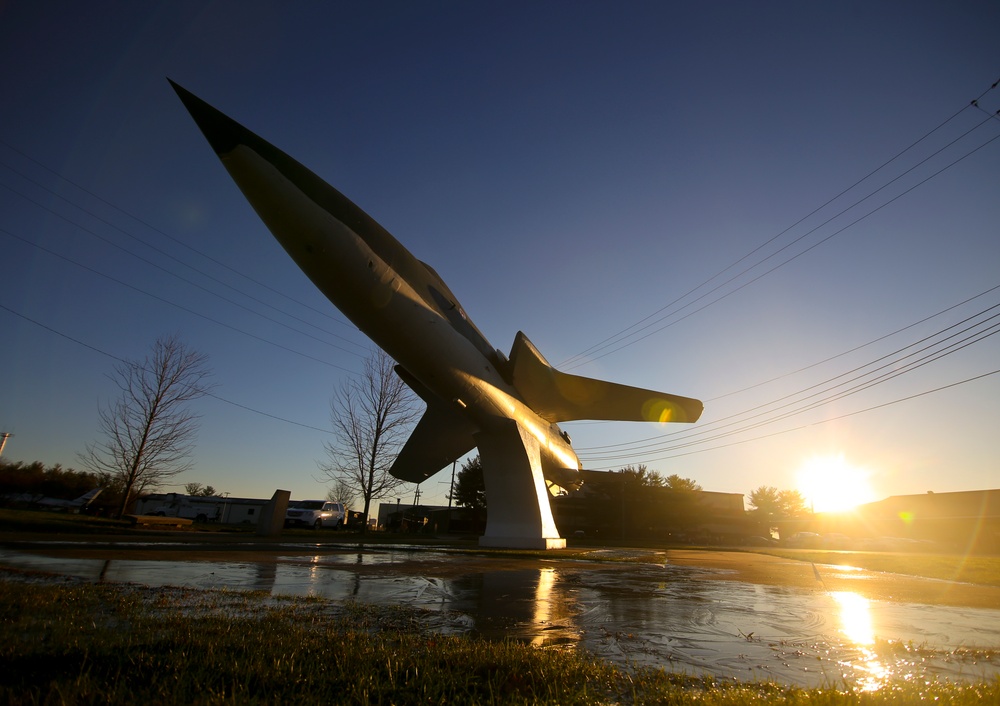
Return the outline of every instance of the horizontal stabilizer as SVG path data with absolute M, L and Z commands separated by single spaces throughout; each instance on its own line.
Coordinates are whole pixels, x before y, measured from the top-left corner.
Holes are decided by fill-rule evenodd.
M 427 409 L 389 471 L 393 476 L 407 482 L 420 483 L 472 450 L 476 445 L 473 435 L 478 430 L 465 416 L 460 414 L 431 393 L 403 368 L 397 367 L 396 372 L 427 404 Z
M 518 332 L 510 356 L 513 384 L 524 400 L 543 419 L 554 423 L 576 420 L 650 421 L 659 422 L 695 422 L 701 415 L 703 404 L 699 400 L 560 372 L 550 365 L 522 332 Z

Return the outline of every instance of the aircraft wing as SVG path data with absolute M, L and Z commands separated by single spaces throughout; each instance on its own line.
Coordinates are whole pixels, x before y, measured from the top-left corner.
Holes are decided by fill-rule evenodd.
M 554 423 L 577 420 L 654 421 L 665 422 L 695 422 L 701 415 L 703 405 L 700 400 L 560 372 L 549 364 L 522 332 L 518 332 L 511 350 L 510 361 L 513 384 L 526 403 L 542 418 Z
M 427 404 L 427 409 L 390 469 L 390 473 L 395 477 L 409 482 L 420 483 L 470 451 L 477 445 L 472 435 L 479 430 L 468 419 L 454 411 L 430 392 L 403 368 L 397 367 L 396 372 Z

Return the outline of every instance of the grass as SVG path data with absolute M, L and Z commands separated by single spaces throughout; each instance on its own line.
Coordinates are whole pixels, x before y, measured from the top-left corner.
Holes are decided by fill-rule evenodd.
M 843 685 L 820 689 L 785 687 L 766 682 L 738 683 L 688 677 L 648 669 L 626 670 L 596 661 L 581 653 L 538 649 L 511 641 L 495 642 L 430 633 L 419 610 L 330 603 L 321 599 L 275 599 L 265 594 L 0 580 L 0 703 L 20 704 L 77 703 L 133 704 L 138 703 L 242 704 L 335 702 L 349 704 L 705 704 L 717 706 L 741 704 L 906 704 L 924 700 L 957 704 L 1000 703 L 1000 680 L 972 684 L 894 683 L 877 692 L 862 692 Z
M 753 552 L 813 563 L 852 566 L 868 570 L 902 574 L 936 579 L 960 581 L 983 585 L 1000 587 L 1000 556 L 933 554 L 877 552 L 832 551 L 797 549 L 781 549 L 761 548 Z

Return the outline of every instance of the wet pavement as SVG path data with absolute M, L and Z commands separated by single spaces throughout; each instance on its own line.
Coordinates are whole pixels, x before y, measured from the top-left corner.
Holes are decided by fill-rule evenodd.
M 620 665 L 662 667 L 670 671 L 744 680 L 763 679 L 804 686 L 852 685 L 874 690 L 892 679 L 982 680 L 1000 676 L 1000 608 L 973 608 L 873 600 L 859 590 L 826 590 L 820 571 L 832 582 L 837 575 L 864 582 L 866 573 L 844 567 L 820 565 L 815 589 L 750 583 L 725 576 L 726 570 L 672 564 L 514 558 L 401 546 L 269 545 L 265 552 L 232 552 L 225 560 L 213 553 L 157 544 L 158 557 L 150 558 L 134 543 L 104 559 L 89 541 L 89 551 L 54 551 L 42 542 L 28 547 L 0 549 L 0 565 L 73 576 L 91 581 L 128 582 L 157 586 L 266 591 L 274 595 L 321 596 L 332 600 L 412 607 L 426 611 L 428 625 L 443 633 L 467 633 L 491 639 L 513 638 L 548 649 L 580 649 Z M 593 559 L 628 558 L 607 550 L 594 550 Z M 656 559 L 657 553 L 640 551 L 637 558 Z

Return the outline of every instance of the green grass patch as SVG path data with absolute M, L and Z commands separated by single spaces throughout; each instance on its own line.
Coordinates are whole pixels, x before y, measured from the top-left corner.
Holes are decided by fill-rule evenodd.
M 978 555 L 972 556 L 935 554 L 837 551 L 762 548 L 753 552 L 819 564 L 827 564 L 858 567 L 863 569 L 938 579 L 960 581 L 976 584 L 1000 587 L 1000 557 Z
M 275 703 L 419 704 L 744 704 L 898 704 L 929 700 L 939 703 L 972 704 L 1000 702 L 1000 680 L 973 684 L 893 683 L 872 694 L 841 687 L 803 689 L 766 683 L 735 683 L 683 676 L 650 669 L 626 670 L 596 661 L 585 654 L 536 648 L 515 642 L 444 636 L 427 631 L 421 611 L 356 604 L 339 605 L 320 599 L 274 599 L 266 594 L 138 588 L 133 586 L 0 581 L 0 704 L 88 703 L 129 704 L 141 703 L 240 704 Z

